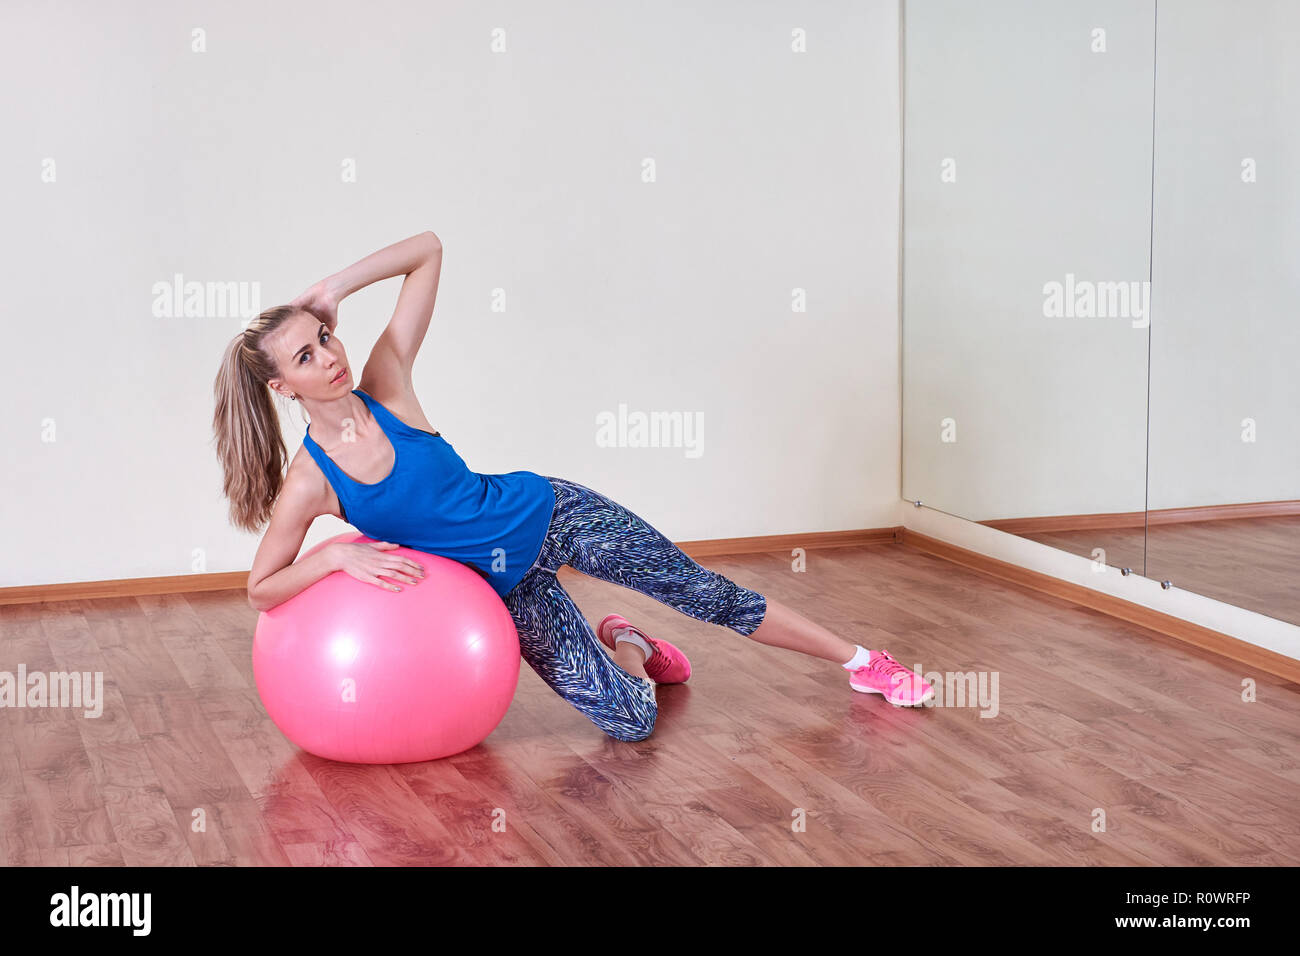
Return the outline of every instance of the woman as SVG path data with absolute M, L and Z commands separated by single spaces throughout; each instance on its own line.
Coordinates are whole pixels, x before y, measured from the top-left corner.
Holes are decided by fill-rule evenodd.
M 249 574 L 249 604 L 260 610 L 275 606 L 337 569 L 371 585 L 397 590 L 418 584 L 423 572 L 417 563 L 389 552 L 398 545 L 463 561 L 492 584 L 515 620 L 523 657 L 545 682 L 607 734 L 621 740 L 643 740 L 652 732 L 657 714 L 655 684 L 687 681 L 691 664 L 678 648 L 611 613 L 593 630 L 556 578 L 561 565 L 639 591 L 695 619 L 723 626 L 765 644 L 794 650 L 843 665 L 855 690 L 883 694 L 896 705 L 918 705 L 934 696 L 930 686 L 886 653 L 849 644 L 788 608 L 697 564 L 643 519 L 600 493 L 573 481 L 522 471 L 496 475 L 475 474 L 426 418 L 412 388 L 412 367 L 432 317 L 442 262 L 442 244 L 430 231 L 383 248 L 311 287 L 288 305 L 266 310 L 229 344 L 215 384 L 214 428 L 234 525 L 255 532 L 268 525 Z M 338 302 L 362 287 L 397 274 L 405 276 L 392 319 L 373 347 L 357 384 L 348 355 L 335 332 Z M 309 526 L 321 514 L 334 514 L 352 524 L 375 542 L 335 543 L 295 562 Z M 272 392 L 302 404 L 310 418 L 301 449 L 287 465 Z

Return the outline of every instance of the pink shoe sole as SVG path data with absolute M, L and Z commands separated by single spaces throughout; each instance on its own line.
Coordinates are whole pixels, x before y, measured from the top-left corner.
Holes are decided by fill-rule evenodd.
M 909 670 L 899 663 L 886 650 L 872 651 L 869 664 L 850 673 L 850 685 L 854 691 L 866 693 L 879 693 L 894 706 L 919 706 L 933 699 L 935 695 L 933 687 L 914 672 Z
M 614 631 L 620 628 L 629 628 L 645 640 L 656 652 L 644 662 L 647 675 L 656 683 L 663 684 L 684 683 L 690 678 L 691 668 L 689 660 L 676 646 L 665 640 L 651 638 L 620 615 L 610 613 L 597 626 L 597 634 L 602 643 L 613 651 L 616 647 Z

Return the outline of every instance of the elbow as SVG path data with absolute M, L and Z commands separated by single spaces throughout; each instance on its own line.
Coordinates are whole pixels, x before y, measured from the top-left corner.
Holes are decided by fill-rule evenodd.
M 254 590 L 250 587 L 247 592 L 247 597 L 249 605 L 255 611 L 261 612 L 267 609 Z

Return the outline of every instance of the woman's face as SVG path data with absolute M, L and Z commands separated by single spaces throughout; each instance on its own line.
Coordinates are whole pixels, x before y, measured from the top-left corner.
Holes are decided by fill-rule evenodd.
M 309 313 L 303 312 L 295 315 L 283 324 L 278 335 L 272 336 L 268 344 L 281 372 L 281 378 L 271 380 L 272 387 L 286 396 L 325 401 L 333 400 L 349 393 L 352 388 L 352 375 L 343 346 L 324 323 Z

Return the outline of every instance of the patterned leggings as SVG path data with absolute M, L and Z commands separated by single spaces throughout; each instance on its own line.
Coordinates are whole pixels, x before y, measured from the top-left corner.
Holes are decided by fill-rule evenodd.
M 698 620 L 726 627 L 747 636 L 759 627 L 767 610 L 765 596 L 737 585 L 720 574 L 699 565 L 643 519 L 612 500 L 576 482 L 548 476 L 557 497 L 550 525 L 538 558 L 527 574 L 503 599 L 516 624 L 523 658 L 545 682 L 607 734 L 622 741 L 644 740 L 652 732 L 658 712 L 653 680 L 632 676 L 612 659 L 575 603 L 557 580 L 557 570 L 565 564 L 584 574 L 633 589 Z

